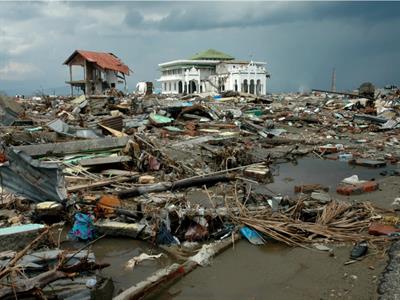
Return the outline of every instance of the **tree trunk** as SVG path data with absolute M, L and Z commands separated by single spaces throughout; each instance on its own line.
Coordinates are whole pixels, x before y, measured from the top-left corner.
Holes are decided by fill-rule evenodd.
M 233 180 L 235 177 L 227 175 L 214 175 L 212 176 L 208 176 L 202 177 L 198 176 L 172 182 L 167 182 L 148 185 L 144 186 L 140 186 L 132 189 L 129 189 L 118 192 L 118 196 L 121 198 L 125 198 L 132 197 L 144 194 L 158 192 L 162 192 L 170 190 L 172 191 L 185 188 L 197 186 L 208 185 L 206 186 L 214 185 L 219 182 L 225 182 Z

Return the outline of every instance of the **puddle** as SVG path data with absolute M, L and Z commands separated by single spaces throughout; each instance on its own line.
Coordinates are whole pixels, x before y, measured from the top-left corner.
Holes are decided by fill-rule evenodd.
M 355 289 L 350 293 L 361 299 L 375 293 L 375 285 L 371 283 L 373 279 L 383 268 L 380 261 L 367 260 L 370 265 L 376 264 L 375 270 L 368 269 L 366 262 L 344 267 L 343 263 L 348 259 L 351 246 L 341 247 L 335 250 L 336 257 L 332 258 L 327 253 L 307 250 L 300 248 L 290 248 L 278 243 L 273 242 L 261 247 L 252 246 L 245 241 L 240 241 L 234 249 L 230 249 L 213 259 L 211 266 L 197 269 L 151 299 L 275 299 L 279 298 L 290 299 L 307 299 L 319 297 L 330 298 L 333 292 L 347 294 L 346 290 Z M 274 182 L 267 185 L 268 189 L 281 194 L 294 195 L 294 185 L 301 184 L 318 183 L 328 186 L 334 194 L 336 187 L 343 178 L 356 174 L 362 179 L 379 179 L 384 177 L 378 174 L 384 170 L 396 169 L 392 165 L 382 168 L 374 169 L 350 165 L 346 162 L 308 158 L 303 158 L 295 165 L 291 163 L 280 164 L 275 166 Z M 166 256 L 158 260 L 142 261 L 133 271 L 124 268 L 128 260 L 144 252 L 148 254 L 157 254 L 161 251 L 146 242 L 125 238 L 105 238 L 95 243 L 92 248 L 95 253 L 97 262 L 112 264 L 107 268 L 101 270 L 100 275 L 113 278 L 116 293 L 141 281 L 159 269 L 169 265 L 174 262 Z M 209 204 L 202 191 L 194 190 L 188 195 L 195 200 Z M 343 276 L 350 273 L 358 275 L 360 284 L 356 287 Z M 75 249 L 81 247 L 82 243 L 71 243 Z
M 210 267 L 200 267 L 150 299 L 168 300 L 205 299 L 211 300 L 254 299 L 336 299 L 347 294 L 346 299 L 370 299 L 375 292 L 376 285 L 372 284 L 372 280 L 380 271 L 384 265 L 370 257 L 363 263 L 346 266 L 342 264 L 348 259 L 351 247 L 347 246 L 335 248 L 336 257 L 330 257 L 327 252 L 320 252 L 297 248 L 289 248 L 280 244 L 272 243 L 261 247 L 253 246 L 243 240 L 236 244 L 234 249 L 228 249 L 213 259 Z M 357 282 L 351 280 L 350 274 L 358 277 Z M 375 265 L 375 270 L 369 269 L 367 265 Z
M 389 171 L 390 170 L 396 169 L 396 165 L 387 165 L 386 167 L 378 168 L 370 168 L 351 165 L 347 162 L 335 160 L 325 160 L 310 158 L 303 158 L 296 163 L 298 164 L 288 163 L 274 165 L 274 182 L 267 185 L 267 188 L 276 193 L 280 193 L 283 195 L 294 195 L 294 186 L 304 184 L 313 184 L 315 183 L 324 185 L 328 187 L 330 192 L 335 192 L 337 186 L 343 179 L 352 175 L 358 175 L 361 180 L 369 180 L 373 179 L 377 180 L 384 177 L 378 173 L 385 170 Z
M 174 262 L 166 255 L 159 259 L 142 261 L 134 267 L 134 270 L 125 268 L 125 266 L 128 260 L 143 253 L 152 254 L 158 254 L 162 251 L 146 242 L 127 238 L 117 238 L 107 237 L 96 242 L 91 248 L 95 254 L 97 264 L 98 263 L 110 263 L 109 267 L 105 268 L 99 272 L 100 275 L 106 277 L 112 277 L 115 286 L 114 293 L 115 294 L 122 289 L 126 289 L 135 284 L 141 281 L 159 269 L 168 266 Z M 67 241 L 63 243 L 63 248 L 70 248 L 77 249 L 85 245 L 84 243 Z

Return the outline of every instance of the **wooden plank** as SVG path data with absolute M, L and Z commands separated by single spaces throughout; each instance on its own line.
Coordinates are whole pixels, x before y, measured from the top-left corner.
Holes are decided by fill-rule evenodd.
M 100 181 L 88 184 L 78 185 L 72 186 L 67 188 L 67 192 L 74 192 L 82 190 L 86 190 L 93 189 L 110 185 L 112 184 L 126 182 L 136 180 L 138 177 L 138 175 L 130 177 L 120 177 L 113 179 L 110 180 Z
M 373 160 L 365 159 L 355 159 L 357 160 L 353 160 L 349 161 L 350 164 L 367 167 L 373 168 L 377 168 L 386 166 L 386 161 Z
M 217 241 L 207 245 L 203 245 L 203 246 L 199 253 L 191 257 L 185 262 L 182 264 L 175 263 L 163 269 L 157 271 L 143 281 L 129 288 L 112 299 L 115 300 L 126 300 L 141 299 L 145 296 L 149 296 L 149 293 L 153 293 L 161 287 L 171 282 L 180 278 L 194 270 L 199 265 L 206 265 L 210 258 L 220 253 L 232 245 L 234 241 L 237 241 L 240 237 L 237 233 L 232 237 L 221 241 Z
M 133 159 L 129 156 L 110 156 L 106 157 L 102 157 L 83 159 L 79 161 L 80 166 L 89 167 L 103 165 L 120 163 L 127 162 L 131 161 Z
M 99 126 L 111 133 L 113 136 L 118 137 L 123 137 L 128 135 L 125 133 L 114 129 L 101 124 L 99 124 Z
M 37 157 L 49 155 L 55 156 L 62 155 L 78 153 L 91 152 L 120 148 L 124 147 L 130 138 L 126 136 L 127 137 L 109 137 L 96 139 L 75 141 L 56 143 L 52 143 L 32 145 L 27 145 L 14 147 L 14 149 L 21 150 L 27 154 L 33 157 Z
M 127 237 L 136 238 L 145 230 L 144 237 L 148 237 L 154 234 L 150 228 L 145 229 L 147 225 L 136 223 L 126 223 L 114 221 L 106 220 L 101 220 L 103 221 L 98 221 L 94 223 L 96 230 L 101 234 L 105 234 L 108 236 L 123 236 Z

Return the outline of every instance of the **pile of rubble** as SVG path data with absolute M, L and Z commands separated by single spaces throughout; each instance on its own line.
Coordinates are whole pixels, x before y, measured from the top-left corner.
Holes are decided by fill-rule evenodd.
M 82 299 L 94 294 L 111 297 L 104 287 L 110 282 L 97 279 L 93 271 L 107 266 L 96 262 L 92 252 L 86 249 L 60 250 L 60 236 L 55 242 L 54 233 L 56 227 L 70 226 L 69 238 L 91 242 L 107 236 L 123 236 L 148 241 L 171 255 L 178 262 L 156 273 L 152 277 L 120 294 L 121 299 L 139 297 L 154 289 L 158 283 L 178 277 L 207 262 L 209 258 L 227 247 L 241 235 L 254 244 L 263 244 L 272 239 L 293 246 L 310 247 L 316 243 L 368 241 L 370 245 L 381 246 L 398 237 L 397 212 L 380 209 L 367 202 L 353 203 L 332 199 L 323 185 L 313 184 L 296 187 L 296 196 L 278 194 L 268 188 L 274 177 L 276 163 L 295 160 L 301 156 L 345 161 L 351 164 L 375 168 L 398 164 L 400 157 L 400 90 L 392 90 L 378 96 L 371 107 L 370 99 L 318 92 L 307 94 L 279 94 L 262 97 L 235 92 L 227 92 L 216 95 L 204 94 L 169 97 L 161 95 L 116 95 L 69 98 L 65 97 L 17 100 L 1 97 L 0 105 L 2 150 L 0 154 L 1 195 L 0 234 L 11 242 L 1 246 L 0 296 L 35 294 L 50 298 L 77 295 Z M 352 196 L 376 191 L 380 184 L 351 176 L 337 187 L 337 194 Z M 64 289 L 48 289 L 48 284 L 63 286 L 64 278 L 80 277 L 66 293 Z M 399 169 L 394 168 L 384 175 L 399 176 Z M 132 261 L 133 265 L 150 256 L 145 255 Z

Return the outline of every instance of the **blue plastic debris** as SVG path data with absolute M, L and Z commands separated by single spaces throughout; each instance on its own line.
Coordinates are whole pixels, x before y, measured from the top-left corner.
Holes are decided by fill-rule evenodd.
M 177 244 L 178 242 L 164 224 L 161 224 L 159 231 L 156 238 L 156 243 L 159 245 L 166 245 Z
M 240 232 L 251 244 L 256 245 L 264 245 L 265 243 L 265 242 L 261 235 L 256 231 L 246 226 L 245 226 L 240 229 Z
M 70 236 L 69 237 L 82 240 L 90 240 L 94 238 L 95 237 L 94 228 L 93 221 L 94 223 L 94 218 L 92 215 L 81 213 L 76 213 L 75 216 L 75 221 L 73 227 L 68 234 Z

